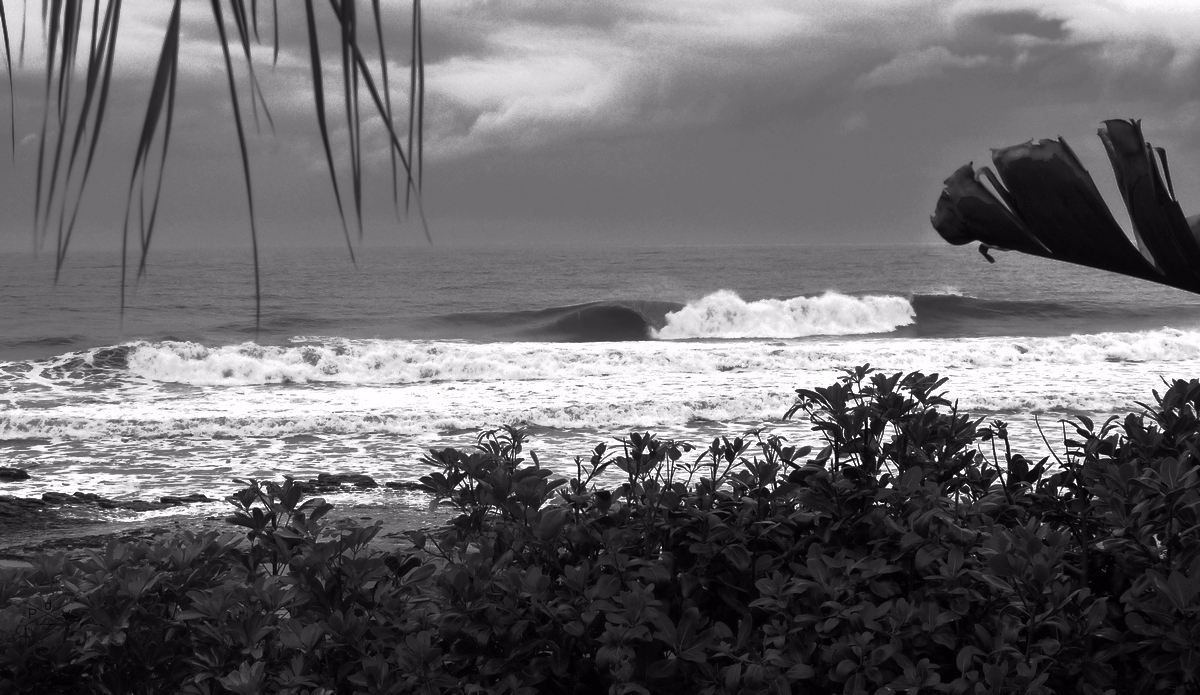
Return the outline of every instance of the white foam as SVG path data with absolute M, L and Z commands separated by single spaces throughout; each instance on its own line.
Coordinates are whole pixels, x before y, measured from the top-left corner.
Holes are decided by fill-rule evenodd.
M 908 299 L 895 296 L 872 296 L 854 297 L 830 291 L 818 296 L 787 299 L 765 299 L 747 302 L 731 291 L 721 290 L 689 304 L 683 308 L 666 316 L 666 325 L 655 334 L 660 339 L 715 338 L 797 338 L 821 335 L 857 335 L 889 332 L 913 322 L 916 313 Z
M 893 337 L 698 341 L 650 341 L 588 344 L 425 342 L 327 339 L 266 348 L 250 344 L 209 348 L 189 343 L 141 343 L 130 346 L 127 367 L 91 372 L 53 367 L 64 360 L 23 364 L 0 396 L 0 440 L 34 440 L 4 447 L 11 465 L 31 468 L 31 482 L 16 485 L 13 494 L 40 494 L 43 485 L 141 497 L 202 491 L 215 497 L 231 477 L 272 477 L 335 466 L 389 480 L 421 474 L 420 452 L 434 446 L 470 444 L 474 430 L 519 423 L 533 427 L 539 453 L 566 463 L 598 442 L 634 430 L 648 430 L 702 444 L 707 438 L 769 424 L 797 443 L 820 444 L 809 422 L 778 420 L 795 399 L 794 388 L 830 385 L 843 368 L 868 362 L 884 373 L 920 370 L 950 378 L 945 390 L 962 412 L 1019 422 L 1029 441 L 1042 446 L 1031 415 L 1037 413 L 1055 441 L 1058 416 L 1080 410 L 1100 419 L 1150 401 L 1160 379 L 1200 376 L 1200 332 L 1167 330 L 1041 338 L 902 339 Z
M 640 374 L 737 372 L 787 369 L 828 370 L 861 363 L 885 364 L 894 369 L 1011 368 L 1023 365 L 1080 365 L 1125 362 L 1173 363 L 1200 359 L 1200 332 L 1165 328 L 1159 330 L 1033 338 L 992 337 L 947 339 L 876 338 L 712 343 L 653 341 L 618 343 L 475 343 L 446 341 L 357 340 L 333 339 L 306 345 L 260 346 L 251 343 L 210 348 L 186 342 L 138 343 L 130 350 L 126 375 L 155 383 L 173 383 L 203 386 L 328 383 L 389 385 L 466 381 L 557 380 L 635 372 Z M 12 380 L 47 390 L 70 390 L 71 378 L 47 379 L 40 370 L 32 369 Z M 736 324 L 739 318 L 716 318 L 705 325 Z M 687 320 L 664 327 L 681 335 Z M 122 376 L 112 371 L 106 379 Z

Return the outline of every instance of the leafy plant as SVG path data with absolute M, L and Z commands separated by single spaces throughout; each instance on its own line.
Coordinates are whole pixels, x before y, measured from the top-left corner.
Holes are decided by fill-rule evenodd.
M 421 480 L 435 503 L 450 504 L 461 514 L 432 535 L 413 532 L 415 554 L 383 554 L 369 545 L 378 527 L 326 524 L 327 502 L 304 498 L 299 484 L 249 480 L 231 499 L 240 535 L 188 535 L 157 544 L 113 544 L 83 560 L 39 555 L 31 568 L 0 573 L 0 690 L 20 692 L 129 692 L 250 693 L 452 692 L 677 693 L 1196 693 L 1200 651 L 1200 476 L 1196 471 L 1200 382 L 1174 381 L 1144 412 L 1099 424 L 1080 416 L 1056 461 L 1031 462 L 1011 450 L 1006 425 L 961 415 L 939 391 L 945 381 L 932 374 L 880 375 L 864 365 L 823 389 L 801 389 L 790 413 L 809 416 L 821 447 L 795 446 L 762 430 L 714 440 L 703 450 L 641 432 L 575 459 L 573 478 L 560 480 L 526 449 L 527 434 L 514 426 L 483 432 L 472 450 L 435 449 L 424 460 L 436 469 Z

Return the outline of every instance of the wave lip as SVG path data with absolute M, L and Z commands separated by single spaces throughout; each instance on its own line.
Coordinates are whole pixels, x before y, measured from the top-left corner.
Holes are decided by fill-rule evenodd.
M 787 299 L 765 299 L 747 302 L 730 290 L 719 290 L 666 315 L 666 324 L 653 335 L 660 339 L 714 338 L 796 338 L 825 335 L 853 335 L 887 333 L 914 322 L 916 313 L 909 299 L 897 296 L 852 296 L 830 291 L 817 296 L 804 296 Z

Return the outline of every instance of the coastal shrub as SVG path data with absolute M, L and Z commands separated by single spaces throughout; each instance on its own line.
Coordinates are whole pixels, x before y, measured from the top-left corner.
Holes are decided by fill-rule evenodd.
M 519 427 L 483 432 L 474 448 L 432 450 L 421 483 L 434 503 L 453 506 L 459 516 L 442 530 L 411 533 L 412 553 L 384 554 L 369 544 L 379 527 L 327 523 L 328 504 L 293 483 L 248 480 L 231 499 L 236 533 L 186 534 L 157 544 L 114 544 L 83 559 L 39 555 L 31 568 L 0 573 L 0 692 L 369 693 L 1082 693 L 1200 693 L 1200 473 L 1200 381 L 1174 381 L 1139 413 L 1097 424 L 1082 415 L 1064 424 L 1062 445 L 1052 458 L 1033 461 L 1012 450 L 1006 425 L 962 414 L 941 392 L 945 380 L 921 373 L 884 375 L 864 365 L 825 388 L 801 389 L 788 415 L 810 419 L 816 439 L 807 447 L 761 430 L 715 439 L 702 448 L 640 432 L 575 459 L 573 477 L 561 478 L 542 466 Z

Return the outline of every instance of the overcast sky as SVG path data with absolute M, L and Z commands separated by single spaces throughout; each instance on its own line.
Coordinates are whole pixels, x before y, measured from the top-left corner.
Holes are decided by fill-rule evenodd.
M 1185 213 L 1200 212 L 1200 2 L 1189 1 L 645 0 L 427 0 L 425 9 L 428 105 L 425 206 L 436 243 L 674 243 L 935 242 L 928 222 L 944 178 L 965 162 L 985 163 L 990 148 L 1061 134 L 1076 149 L 1106 195 L 1116 192 L 1096 131 L 1105 117 L 1142 118 L 1148 140 L 1167 148 Z M 240 243 L 248 237 L 246 205 L 221 58 L 207 1 L 185 0 L 183 59 L 175 137 L 171 144 L 158 239 L 164 246 Z M 340 244 L 341 235 L 313 113 L 302 5 L 282 0 L 280 64 L 272 70 L 269 45 L 256 49 L 256 63 L 278 129 L 252 136 L 256 203 L 265 244 Z M 160 0 L 126 0 L 118 50 L 117 79 L 96 176 L 84 201 L 82 246 L 108 245 L 117 241 L 132 160 L 170 3 Z M 24 67 L 16 70 L 16 161 L 0 147 L 0 249 L 29 249 L 44 59 L 39 26 L 31 17 Z M 367 244 L 425 243 L 419 228 L 392 216 L 387 153 L 379 121 L 368 123 Z M 395 105 L 407 112 L 409 1 L 387 0 L 384 9 Z M 21 2 L 4 0 L 15 44 L 21 23 Z M 340 67 L 331 52 L 325 88 L 337 96 Z M 340 101 L 330 100 L 338 143 L 346 135 Z M 7 86 L 0 88 L 0 128 L 8 130 Z M 349 187 L 344 149 L 338 158 L 344 193 Z M 330 25 L 329 9 L 318 3 L 322 23 Z

